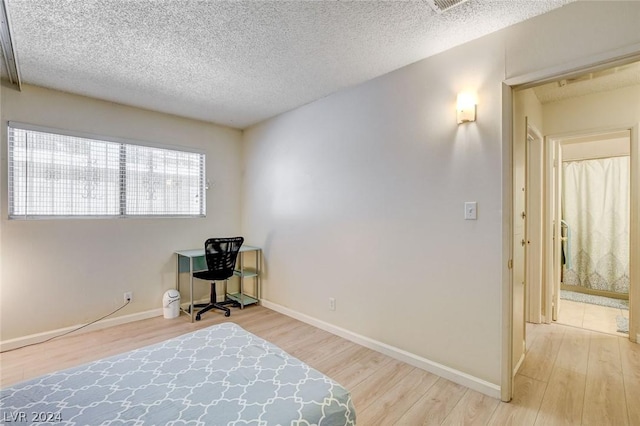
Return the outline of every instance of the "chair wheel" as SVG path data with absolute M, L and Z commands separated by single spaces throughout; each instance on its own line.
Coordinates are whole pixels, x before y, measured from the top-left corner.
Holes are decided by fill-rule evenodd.
M 201 319 L 200 314 L 197 314 L 195 318 L 196 321 L 200 321 Z
M 228 311 L 226 311 L 224 315 L 226 316 L 224 317 L 230 317 L 231 313 Z

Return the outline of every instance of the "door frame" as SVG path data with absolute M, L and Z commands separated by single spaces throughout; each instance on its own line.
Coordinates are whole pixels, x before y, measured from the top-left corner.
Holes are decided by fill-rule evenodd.
M 512 269 L 513 255 L 513 236 L 514 232 L 513 215 L 513 161 L 512 157 L 513 149 L 513 86 L 503 81 L 502 86 L 502 159 L 502 173 L 503 177 L 502 184 L 503 215 L 502 228 L 503 241 L 502 248 L 502 325 L 501 329 L 502 335 L 501 366 L 501 400 L 505 402 L 511 401 L 513 393 L 513 376 L 512 372 L 513 354 L 512 344 L 513 340 L 513 289 L 512 285 L 513 279 Z
M 548 136 L 546 147 L 550 153 L 546 158 L 546 171 L 548 180 L 561 179 L 562 146 L 568 143 L 567 140 L 578 138 L 625 131 L 629 131 L 630 151 L 630 181 L 629 268 L 629 341 L 640 344 L 640 331 L 636 319 L 640 317 L 640 245 L 640 226 L 639 222 L 640 210 L 640 123 L 631 123 L 627 125 L 615 126 L 577 131 Z M 548 296 L 545 301 L 547 309 L 551 309 L 553 303 L 551 295 L 557 291 L 556 286 L 560 279 L 560 257 L 555 255 L 560 250 L 560 229 L 552 226 L 553 221 L 545 224 L 545 259 L 548 265 L 553 265 L 552 269 L 547 267 L 546 282 L 546 292 Z M 555 218 L 551 202 L 558 206 L 562 196 L 556 188 L 561 183 L 556 181 L 556 187 L 545 195 L 545 217 L 557 221 L 560 216 L 559 208 L 555 209 Z
M 513 231 L 513 197 L 512 193 L 513 183 L 512 149 L 513 143 L 513 91 L 535 86 L 562 78 L 570 78 L 584 73 L 608 68 L 618 65 L 622 65 L 640 60 L 640 46 L 634 45 L 587 57 L 524 75 L 506 79 L 502 84 L 502 205 L 503 209 L 502 232 L 502 325 L 501 376 L 501 400 L 507 402 L 513 397 L 512 352 L 513 312 L 512 273 L 513 249 L 512 245 Z M 640 192 L 639 188 L 632 183 L 640 181 L 640 152 L 638 146 L 633 144 L 634 137 L 637 142 L 639 136 L 640 124 L 635 124 L 631 133 L 632 143 L 631 151 L 635 152 L 631 191 Z M 640 241 L 640 225 L 631 230 L 632 245 L 635 249 L 630 249 L 630 259 L 637 259 L 639 254 L 637 246 Z M 636 197 L 636 201 L 632 202 L 631 223 L 640 223 L 640 197 Z M 630 341 L 633 332 L 633 341 L 637 343 L 640 339 L 636 318 L 630 314 Z M 640 262 L 631 262 L 630 279 L 640 278 Z M 640 305 L 640 284 L 629 297 L 633 304 Z

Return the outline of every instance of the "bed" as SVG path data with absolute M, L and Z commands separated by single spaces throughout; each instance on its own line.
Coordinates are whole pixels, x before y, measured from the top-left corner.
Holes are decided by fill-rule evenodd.
M 355 425 L 355 413 L 350 393 L 336 382 L 275 346 L 232 323 L 225 323 L 206 328 L 159 343 L 24 382 L 0 391 L 0 423 L 37 424 L 97 425 L 101 424 L 120 425 L 142 424 L 175 425 Z

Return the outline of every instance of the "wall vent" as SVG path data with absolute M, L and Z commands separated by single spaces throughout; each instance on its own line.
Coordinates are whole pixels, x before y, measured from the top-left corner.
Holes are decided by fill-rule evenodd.
M 468 1 L 469 0 L 424 0 L 436 13 L 440 14 L 452 8 Z

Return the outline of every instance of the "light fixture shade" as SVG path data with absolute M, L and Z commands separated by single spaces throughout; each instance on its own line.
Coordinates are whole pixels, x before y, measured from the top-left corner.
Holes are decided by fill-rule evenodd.
M 472 122 L 476 120 L 476 96 L 473 94 L 468 92 L 458 93 L 457 100 L 457 123 L 459 124 L 467 122 Z

